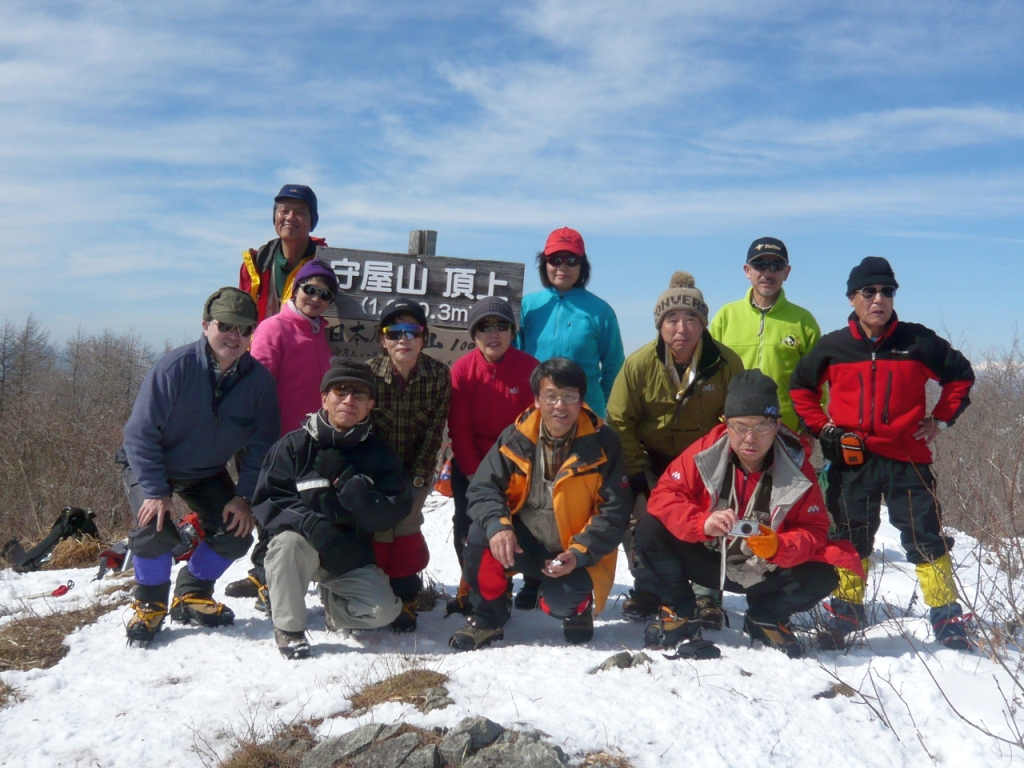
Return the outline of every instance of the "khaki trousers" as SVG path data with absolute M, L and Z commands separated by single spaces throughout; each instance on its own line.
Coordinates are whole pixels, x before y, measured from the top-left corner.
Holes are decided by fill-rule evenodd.
M 389 624 L 401 614 L 402 602 L 393 594 L 387 575 L 375 565 L 364 566 L 340 575 L 335 575 L 321 568 L 318 551 L 299 533 L 284 531 L 271 538 L 267 551 L 265 566 L 274 626 L 287 632 L 303 632 L 306 628 L 306 595 L 310 582 L 318 581 L 320 597 L 325 609 L 328 630 L 378 628 Z

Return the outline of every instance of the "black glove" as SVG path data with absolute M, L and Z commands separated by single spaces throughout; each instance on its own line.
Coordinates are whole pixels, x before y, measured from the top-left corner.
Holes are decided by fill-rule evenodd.
M 843 429 L 835 425 L 831 425 L 822 429 L 818 437 L 820 442 L 823 457 L 828 461 L 840 466 L 844 466 L 841 443 L 841 439 L 844 433 Z
M 646 472 L 640 472 L 629 477 L 630 486 L 634 497 L 644 496 L 649 497 L 651 491 L 647 477 Z
M 335 449 L 325 449 L 319 451 L 316 456 L 313 463 L 313 468 L 317 474 L 333 483 L 335 483 L 346 469 L 350 466 L 348 459 Z
M 308 541 L 319 553 L 321 566 L 327 571 L 337 574 L 343 573 L 347 570 L 345 554 L 345 538 L 339 529 L 322 516 L 318 514 L 311 514 L 302 523 L 302 533 Z
M 342 505 L 355 515 L 371 506 L 372 501 L 370 496 L 374 483 L 366 474 L 355 474 L 347 479 L 338 492 L 338 497 Z

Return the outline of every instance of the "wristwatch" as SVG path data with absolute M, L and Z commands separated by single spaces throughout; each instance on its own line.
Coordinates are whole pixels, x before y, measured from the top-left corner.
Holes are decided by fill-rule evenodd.
M 426 479 L 420 476 L 413 477 L 413 484 L 416 488 L 420 488 L 426 486 Z
M 250 496 L 239 495 L 239 497 L 243 499 L 246 503 L 247 504 L 251 506 L 252 502 L 252 497 Z
M 949 426 L 948 422 L 943 421 L 936 419 L 936 425 L 940 432 L 947 430 Z

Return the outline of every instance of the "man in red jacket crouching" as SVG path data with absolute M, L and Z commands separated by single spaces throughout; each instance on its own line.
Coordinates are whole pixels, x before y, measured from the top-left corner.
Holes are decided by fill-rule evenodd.
M 789 625 L 790 615 L 810 609 L 838 585 L 837 565 L 855 571 L 861 566 L 855 550 L 849 543 L 828 541 L 829 520 L 813 470 L 798 438 L 780 424 L 780 406 L 775 382 L 757 369 L 740 372 L 730 381 L 724 408 L 725 422 L 682 453 L 668 467 L 649 498 L 648 513 L 636 530 L 636 549 L 652 576 L 661 603 L 660 616 L 644 631 L 647 646 L 676 647 L 680 657 L 717 658 L 719 649 L 703 638 L 691 582 L 718 589 L 721 583 L 722 546 L 726 548 L 724 590 L 747 595 L 748 607 L 742 630 L 751 637 L 796 659 L 803 652 Z

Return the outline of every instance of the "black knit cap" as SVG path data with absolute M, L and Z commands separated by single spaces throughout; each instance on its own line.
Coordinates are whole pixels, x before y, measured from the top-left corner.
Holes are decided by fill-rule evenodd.
M 864 287 L 873 285 L 890 286 L 894 288 L 899 288 L 892 268 L 885 258 L 873 256 L 868 256 L 863 259 L 861 263 L 851 270 L 847 283 L 847 296 Z
M 514 312 L 509 302 L 499 297 L 491 296 L 476 303 L 468 313 L 467 326 L 472 337 L 477 324 L 484 319 L 492 316 L 499 317 L 512 324 L 512 334 L 516 332 L 516 324 Z
M 321 393 L 327 392 L 336 385 L 344 383 L 359 384 L 365 386 L 369 389 L 371 399 L 376 400 L 377 392 L 376 377 L 368 364 L 362 361 L 338 357 L 332 357 L 330 361 L 331 366 L 324 376 L 320 386 Z
M 391 324 L 393 320 L 397 315 L 406 314 L 415 318 L 419 324 L 426 328 L 427 326 L 427 319 L 422 305 L 413 300 L 407 299 L 396 299 L 390 303 L 383 309 L 379 324 L 381 328 Z
M 762 416 L 772 419 L 780 419 L 780 405 L 776 382 L 758 369 L 747 369 L 737 374 L 729 381 L 723 414 L 726 418 L 750 416 Z

